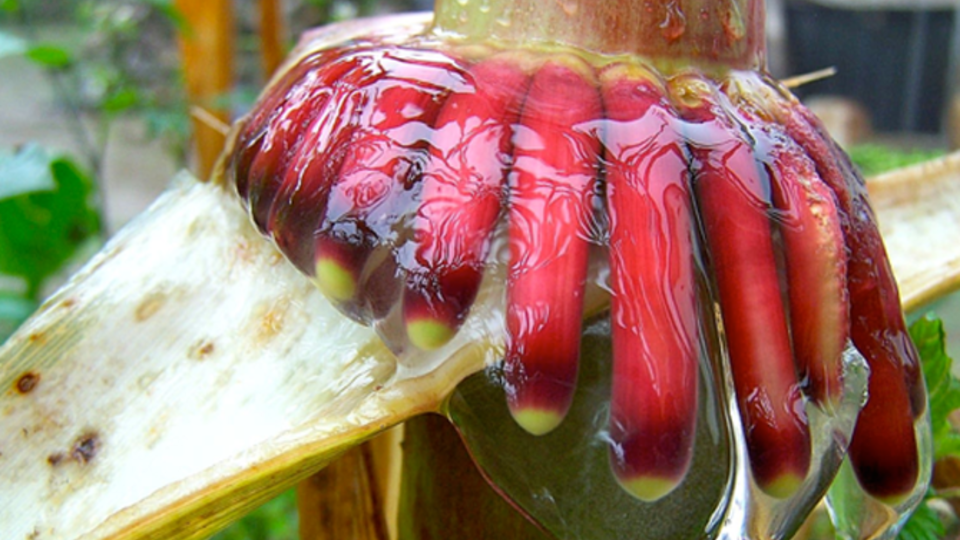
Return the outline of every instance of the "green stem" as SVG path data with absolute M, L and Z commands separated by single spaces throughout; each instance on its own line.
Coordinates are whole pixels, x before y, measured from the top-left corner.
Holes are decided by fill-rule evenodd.
M 435 31 L 469 41 L 499 41 L 508 44 L 550 44 L 576 47 L 604 55 L 637 54 L 656 60 L 671 60 L 683 63 L 721 65 L 734 68 L 758 69 L 764 66 L 764 0 L 435 0 Z

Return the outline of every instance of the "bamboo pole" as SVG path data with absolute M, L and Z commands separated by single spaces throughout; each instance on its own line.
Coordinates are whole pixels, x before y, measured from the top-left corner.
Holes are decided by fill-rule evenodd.
M 282 0 L 259 0 L 259 30 L 261 50 L 261 60 L 265 79 L 269 79 L 282 62 L 286 54 L 285 39 L 285 31 L 282 14 Z
M 225 125 L 229 125 L 231 118 L 226 107 L 218 106 L 217 101 L 231 90 L 234 79 L 234 20 L 232 4 L 229 0 L 208 0 L 201 2 L 186 0 L 177 0 L 176 5 L 187 21 L 189 29 L 181 34 L 179 38 L 188 97 L 191 105 L 207 112 Z M 225 135 L 217 125 L 199 115 L 192 115 L 196 153 L 195 172 L 200 179 L 208 178 L 225 143 Z
M 399 511 L 403 453 L 402 448 L 404 436 L 404 425 L 401 424 L 378 436 L 367 443 L 370 448 L 371 465 L 375 481 L 374 487 L 381 507 L 381 514 L 386 525 L 387 537 L 391 540 L 398 540 L 397 519 Z

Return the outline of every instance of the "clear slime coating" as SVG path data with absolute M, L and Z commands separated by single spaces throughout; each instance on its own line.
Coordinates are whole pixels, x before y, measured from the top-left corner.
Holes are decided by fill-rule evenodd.
M 477 47 L 451 48 L 424 41 L 401 46 L 362 41 L 305 55 L 268 91 L 240 129 L 228 170 L 259 229 L 348 316 L 377 328 L 392 350 L 412 358 L 446 345 L 465 324 L 485 279 L 501 282 L 506 349 L 496 376 L 513 419 L 532 436 L 545 436 L 561 426 L 575 399 L 581 363 L 594 361 L 581 355 L 582 321 L 599 311 L 609 319 L 612 362 L 605 440 L 613 477 L 629 494 L 650 505 L 671 495 L 686 479 L 694 456 L 704 396 L 731 393 L 735 408 L 729 416 L 745 448 L 751 486 L 773 505 L 794 506 L 821 494 L 833 473 L 820 471 L 826 447 L 844 451 L 831 427 L 813 427 L 810 417 L 835 418 L 847 400 L 843 354 L 862 355 L 870 369 L 869 395 L 849 447 L 852 467 L 864 492 L 896 509 L 913 501 L 924 486 L 918 437 L 926 401 L 915 354 L 899 311 L 896 287 L 859 178 L 811 116 L 772 81 L 748 72 L 729 72 L 718 78 L 689 68 L 665 75 L 635 60 L 585 58 L 571 52 L 497 51 Z M 701 389 L 704 381 L 732 382 L 732 388 Z

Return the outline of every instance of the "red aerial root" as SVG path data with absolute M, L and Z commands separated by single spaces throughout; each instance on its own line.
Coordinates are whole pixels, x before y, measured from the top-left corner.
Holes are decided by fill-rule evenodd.
M 922 415 L 926 405 L 926 395 L 917 352 L 909 336 L 900 306 L 898 291 L 875 220 L 867 199 L 864 182 L 847 158 L 826 134 L 816 118 L 793 98 L 787 99 L 772 86 L 760 81 L 749 81 L 771 105 L 771 112 L 784 127 L 787 134 L 803 148 L 814 162 L 819 175 L 835 194 L 849 254 L 847 277 L 851 309 L 851 341 L 870 366 L 867 404 L 860 413 L 849 450 L 851 463 L 863 488 L 872 495 L 888 501 L 898 501 L 913 492 L 919 478 L 919 457 L 914 422 Z
M 642 500 L 654 501 L 668 494 L 682 481 L 691 463 L 698 406 L 698 331 L 697 292 L 693 245 L 694 234 L 688 165 L 684 146 L 674 128 L 674 114 L 664 96 L 663 83 L 652 73 L 636 65 L 615 65 L 602 72 L 602 91 L 607 117 L 604 134 L 608 213 L 610 230 L 610 272 L 613 367 L 610 430 L 612 439 L 611 464 L 620 484 L 629 492 Z
M 362 61 L 362 55 L 348 54 L 320 67 L 314 72 L 315 76 L 308 84 L 294 86 L 276 115 L 267 123 L 257 155 L 250 159 L 245 192 L 251 214 L 256 225 L 264 232 L 269 232 L 270 213 L 289 168 L 311 132 L 306 126 L 317 125 L 316 119 L 325 111 L 329 110 L 329 102 L 337 87 L 343 87 Z M 308 147 L 311 155 L 318 153 L 315 147 Z M 244 192 L 242 183 L 238 188 L 243 196 Z
M 559 56 L 546 61 L 533 76 L 515 136 L 514 168 L 510 187 L 509 234 L 510 260 L 507 281 L 507 321 L 508 341 L 504 369 L 504 377 L 510 409 L 518 423 L 531 433 L 542 434 L 553 430 L 568 412 L 574 392 L 578 370 L 580 335 L 589 246 L 588 232 L 594 208 L 599 155 L 599 141 L 594 131 L 601 116 L 600 96 L 590 66 L 573 56 Z
M 730 364 L 753 476 L 759 487 L 772 496 L 783 498 L 793 494 L 807 476 L 811 458 L 811 444 L 803 398 L 797 378 L 780 284 L 772 235 L 770 187 L 760 173 L 753 152 L 716 101 L 710 84 L 697 79 L 677 78 L 672 89 L 675 102 L 686 120 L 697 125 L 698 136 L 689 142 L 693 163 L 694 187 L 716 284 Z
M 452 94 L 447 100 L 436 123 L 435 134 L 421 184 L 421 203 L 415 219 L 416 266 L 408 270 L 403 301 L 404 318 L 410 342 L 423 349 L 434 349 L 446 343 L 462 325 L 478 292 L 491 239 L 491 234 L 500 213 L 512 151 L 512 134 L 530 77 L 510 56 L 483 60 L 469 69 L 472 89 Z
M 396 299 L 395 295 L 373 298 L 368 296 L 362 280 L 368 262 L 377 249 L 390 249 L 398 233 L 395 227 L 412 206 L 434 124 L 448 93 L 460 86 L 461 69 L 448 55 L 430 51 L 406 51 L 403 55 L 385 51 L 378 58 L 370 82 L 361 90 L 366 98 L 353 122 L 355 127 L 353 139 L 345 149 L 342 164 L 330 190 L 322 219 L 315 233 L 316 280 L 321 289 L 348 313 L 361 313 L 360 320 L 383 317 Z M 352 252 L 350 257 L 341 256 L 346 251 Z

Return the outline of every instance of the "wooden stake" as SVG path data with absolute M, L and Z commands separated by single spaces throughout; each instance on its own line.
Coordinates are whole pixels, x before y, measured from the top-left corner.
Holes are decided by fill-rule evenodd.
M 259 0 L 259 6 L 260 18 L 259 25 L 262 65 L 265 79 L 269 79 L 283 61 L 286 53 L 284 29 L 282 13 L 282 0 Z
M 199 107 L 209 112 L 224 124 L 229 124 L 231 120 L 227 108 L 217 106 L 217 102 L 231 90 L 234 80 L 234 20 L 232 4 L 229 0 L 209 0 L 202 2 L 186 0 L 177 0 L 176 5 L 188 23 L 189 29 L 180 35 L 180 44 L 188 95 L 191 105 Z M 194 117 L 192 120 L 197 157 L 195 171 L 200 179 L 208 178 L 225 142 L 225 136 L 206 122 Z
M 795 76 L 784 79 L 780 82 L 786 87 L 792 89 L 814 82 L 828 78 L 833 77 L 837 72 L 836 68 L 831 66 L 826 68 L 808 73 Z
M 375 486 L 374 470 L 371 463 L 370 448 L 368 444 L 364 444 L 349 451 L 326 468 L 298 485 L 297 489 L 300 535 L 301 540 L 349 539 L 354 540 L 387 540 L 386 527 L 380 512 L 380 504 Z

